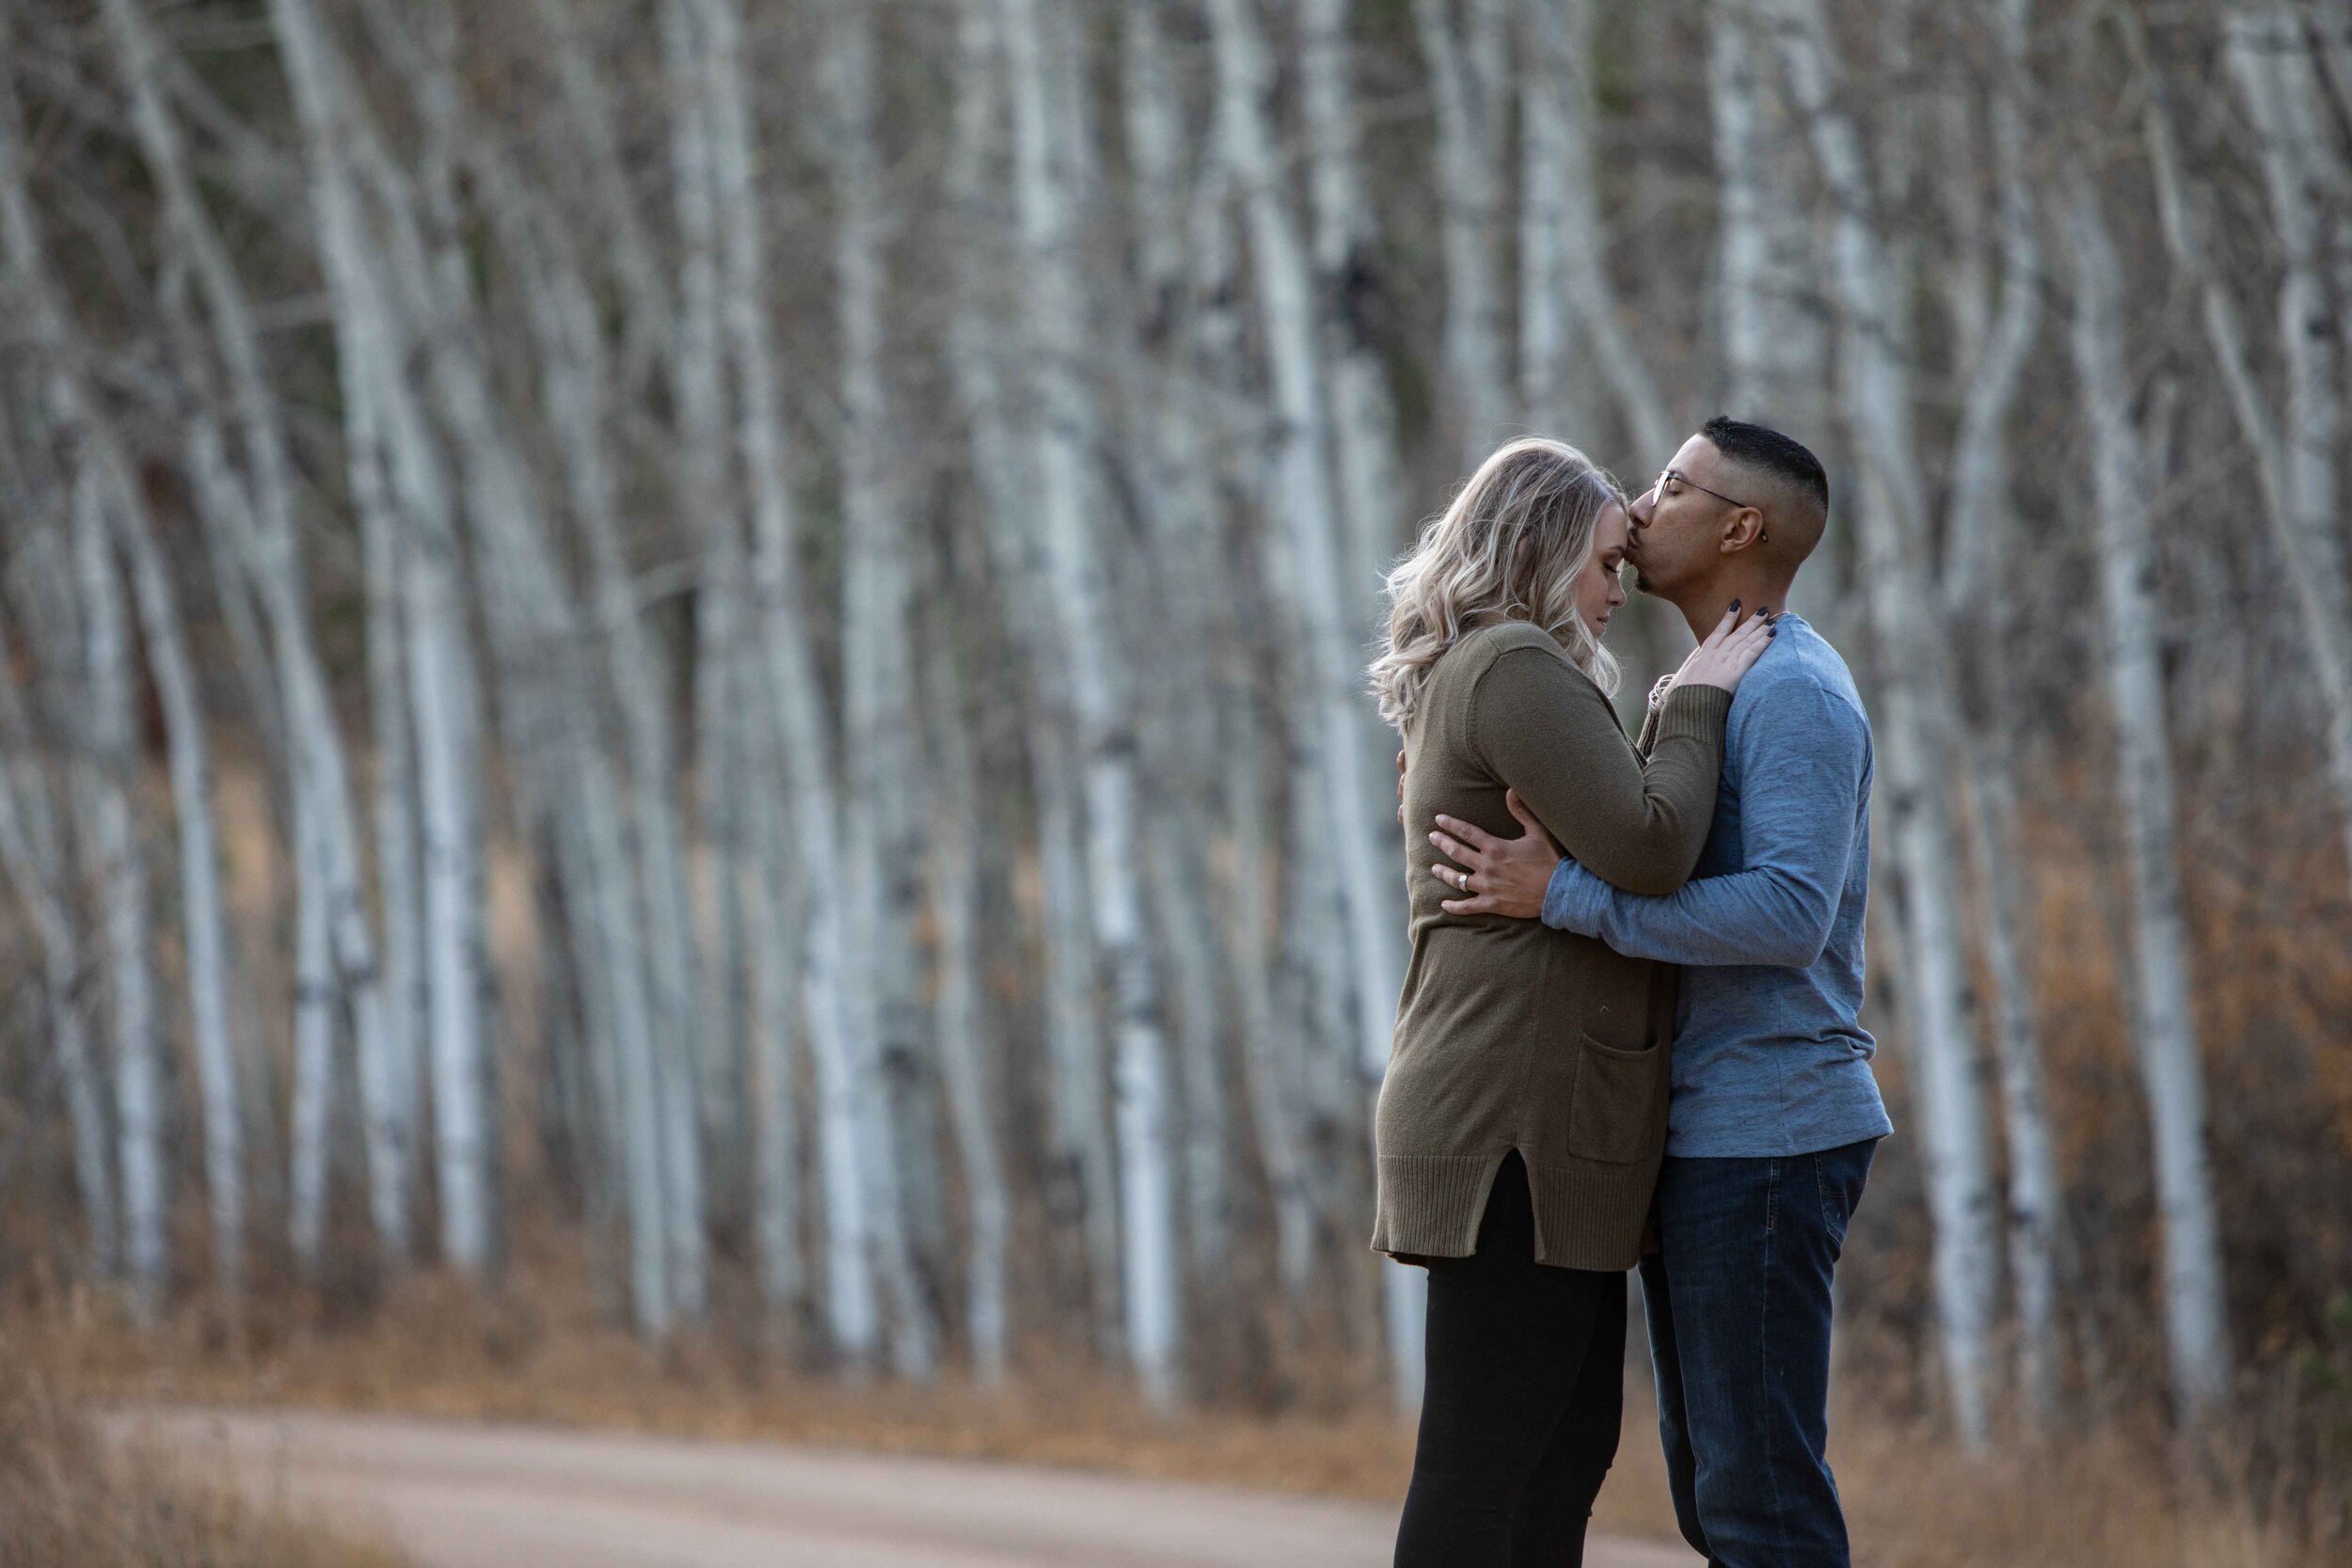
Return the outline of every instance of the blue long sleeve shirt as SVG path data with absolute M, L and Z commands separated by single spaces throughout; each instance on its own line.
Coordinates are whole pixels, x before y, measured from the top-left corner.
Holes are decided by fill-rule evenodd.
M 1668 897 L 1623 894 L 1570 860 L 1554 871 L 1542 910 L 1545 925 L 1597 937 L 1623 954 L 1682 964 L 1677 1034 L 1673 1049 L 1668 1154 L 1680 1157 L 1792 1156 L 1885 1135 L 1892 1130 L 1870 1068 L 1876 1043 L 1861 1024 L 1873 753 L 1869 725 L 1849 670 L 1836 650 L 1798 616 L 1785 615 L 1773 644 L 1742 681 L 1728 715 L 1724 765 L 1713 822 L 1692 879 Z

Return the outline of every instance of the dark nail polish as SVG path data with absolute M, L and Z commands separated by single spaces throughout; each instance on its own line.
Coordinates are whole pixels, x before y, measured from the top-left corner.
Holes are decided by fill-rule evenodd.
M 1772 610 L 1769 605 L 1759 607 L 1757 614 L 1769 622 L 1772 617 Z
M 1737 614 L 1740 608 L 1740 601 L 1735 598 L 1731 603 L 1729 607 L 1729 612 Z

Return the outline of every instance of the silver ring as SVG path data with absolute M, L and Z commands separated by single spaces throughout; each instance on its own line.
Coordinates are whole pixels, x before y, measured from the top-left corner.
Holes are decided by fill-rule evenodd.
M 1470 875 L 1466 872 L 1457 873 L 1458 878 L 1457 887 L 1462 891 L 1467 891 Z

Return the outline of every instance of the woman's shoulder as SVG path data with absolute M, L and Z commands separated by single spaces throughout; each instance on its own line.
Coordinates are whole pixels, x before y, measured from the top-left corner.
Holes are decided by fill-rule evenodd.
M 1554 638 L 1530 622 L 1516 620 L 1488 624 L 1463 634 L 1431 669 L 1429 697 L 1446 705 L 1460 705 L 1465 715 L 1500 698 L 1503 705 L 1516 709 L 1534 701 L 1549 705 L 1575 688 L 1591 684 Z
M 1472 674 L 1482 672 L 1505 655 L 1523 649 L 1540 650 L 1573 669 L 1571 661 L 1556 639 L 1530 622 L 1516 619 L 1491 623 L 1463 634 L 1446 657 L 1464 673 Z

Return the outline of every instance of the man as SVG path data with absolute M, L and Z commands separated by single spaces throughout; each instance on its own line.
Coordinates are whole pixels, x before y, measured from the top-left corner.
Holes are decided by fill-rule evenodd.
M 1661 1249 L 1640 1264 L 1664 1445 L 1679 1527 L 1692 1545 L 1722 1568 L 1846 1568 L 1847 1529 L 1825 1451 L 1833 1273 L 1878 1139 L 1892 1131 L 1868 1064 L 1875 1043 L 1860 1024 L 1872 753 L 1870 730 L 1849 671 L 1836 651 L 1796 615 L 1781 613 L 1773 644 L 1742 683 L 1730 711 L 1716 815 L 1693 879 L 1670 897 L 1629 896 L 1564 858 L 1532 816 L 1512 802 L 1526 833 L 1505 841 L 1441 815 L 1432 838 L 1446 857 L 1432 873 L 1462 893 L 1449 912 L 1519 916 L 1601 939 L 1623 954 L 1684 964 L 1672 1069 L 1668 1143 L 1655 1200 Z M 1683 444 L 1655 485 L 1629 507 L 1636 586 L 1677 606 L 1699 635 L 1735 604 L 1779 607 L 1827 523 L 1828 483 L 1818 459 L 1795 440 L 1758 426 L 1718 418 Z

